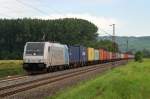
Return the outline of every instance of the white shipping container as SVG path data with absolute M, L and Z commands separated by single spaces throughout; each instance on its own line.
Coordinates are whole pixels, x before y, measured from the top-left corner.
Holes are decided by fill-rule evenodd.
M 96 50 L 95 48 L 94 53 L 94 59 L 95 61 L 99 60 L 99 50 Z

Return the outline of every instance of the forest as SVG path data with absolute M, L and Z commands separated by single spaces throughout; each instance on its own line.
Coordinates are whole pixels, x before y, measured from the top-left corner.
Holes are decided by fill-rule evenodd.
M 30 41 L 31 42 L 36 42 L 45 41 L 56 42 L 69 45 L 80 45 L 88 47 L 101 48 L 111 51 L 113 50 L 112 46 L 112 42 L 109 40 L 99 40 L 98 37 L 98 32 L 97 34 L 98 29 L 97 26 L 90 22 L 86 20 L 73 18 L 68 18 L 52 20 L 32 19 L 26 18 L 22 18 L 24 19 L 0 19 L 0 59 L 22 59 L 23 51 L 24 46 L 26 42 Z M 116 52 L 118 49 L 118 47 L 116 43 Z

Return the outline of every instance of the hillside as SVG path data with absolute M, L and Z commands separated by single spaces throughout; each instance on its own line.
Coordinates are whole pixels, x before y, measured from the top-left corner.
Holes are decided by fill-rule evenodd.
M 129 37 L 121 36 L 123 37 L 117 36 L 116 39 L 117 42 L 121 51 L 126 51 L 127 49 L 127 38 L 128 40 L 128 44 L 129 48 L 128 46 L 129 51 L 134 51 L 134 52 L 138 50 L 142 50 L 145 49 L 150 51 L 150 36 L 140 37 Z M 110 41 L 111 37 L 106 36 L 102 36 L 98 38 L 103 39 L 109 39 Z

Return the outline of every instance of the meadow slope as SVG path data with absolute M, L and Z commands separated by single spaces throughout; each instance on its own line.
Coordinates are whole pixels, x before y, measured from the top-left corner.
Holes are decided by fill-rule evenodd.
M 98 76 L 89 81 L 80 83 L 80 84 L 67 89 L 57 93 L 55 96 L 49 97 L 47 98 L 52 99 L 50 98 L 55 99 L 150 99 L 150 59 L 145 59 L 143 63 L 133 62 L 131 62 L 125 66 L 124 66 L 117 68 L 114 69 L 107 72 L 103 75 Z
M 10 76 L 17 75 L 21 75 L 25 74 L 25 72 L 22 67 L 22 60 L 0 60 L 0 78 Z

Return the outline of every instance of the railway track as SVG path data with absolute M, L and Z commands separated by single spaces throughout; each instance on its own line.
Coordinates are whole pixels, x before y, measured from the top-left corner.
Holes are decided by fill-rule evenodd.
M 17 75 L 19 76 L 14 76 L 6 78 L 0 80 L 0 83 L 5 82 L 16 80 L 21 79 L 28 77 L 27 75 L 21 75 L 23 76 Z
M 32 89 L 33 88 L 34 88 L 48 84 L 52 83 L 68 78 L 76 76 L 81 75 L 88 72 L 93 72 L 97 70 L 98 69 L 102 69 L 104 70 L 112 67 L 113 66 L 109 64 L 111 63 L 108 63 L 104 64 L 92 66 L 89 66 L 83 69 L 73 71 L 73 72 L 64 73 L 62 76 L 62 74 L 50 77 L 45 77 L 38 79 L 26 82 L 24 82 L 16 84 L 6 86 L 0 87 L 0 97 L 3 97 L 1 98 L 16 94 L 17 93 Z

